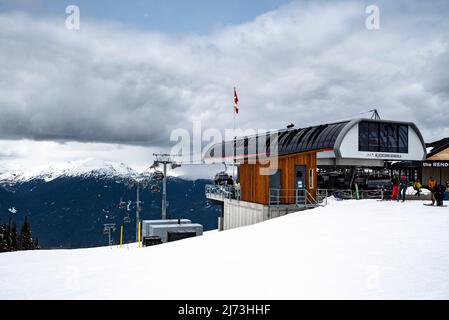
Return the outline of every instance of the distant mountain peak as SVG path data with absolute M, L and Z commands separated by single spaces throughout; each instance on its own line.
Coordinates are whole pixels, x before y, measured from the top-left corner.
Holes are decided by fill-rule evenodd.
M 97 177 L 124 178 L 135 177 L 139 175 L 139 173 L 122 162 L 111 162 L 90 158 L 81 160 L 71 161 L 63 163 L 51 164 L 44 166 L 40 166 L 24 168 L 4 169 L 0 170 L 0 182 L 19 183 L 34 180 L 43 180 L 47 182 L 51 181 L 60 177 Z
M 141 172 L 137 171 L 123 162 L 118 162 L 106 161 L 94 158 L 85 158 L 87 159 L 74 160 L 35 166 L 25 166 L 7 165 L 3 167 L 0 162 L 0 185 L 8 185 L 35 180 L 42 180 L 48 182 L 56 179 L 60 177 L 100 177 L 125 179 L 129 178 L 144 177 L 149 177 L 154 171 L 154 169 L 148 170 Z M 193 165 L 184 165 L 180 168 L 174 170 L 168 169 L 168 177 L 176 177 L 185 180 L 210 179 L 214 177 L 215 173 L 223 170 L 221 164 L 204 166 Z M 156 170 L 162 170 L 161 166 Z

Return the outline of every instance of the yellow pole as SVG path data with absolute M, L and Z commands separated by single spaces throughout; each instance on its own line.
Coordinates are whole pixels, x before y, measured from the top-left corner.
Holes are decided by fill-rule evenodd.
M 141 222 L 139 222 L 138 229 L 138 246 L 140 249 L 141 245 L 141 238 L 140 240 L 141 236 Z
M 123 225 L 121 225 L 120 230 L 120 248 L 124 247 L 123 246 Z

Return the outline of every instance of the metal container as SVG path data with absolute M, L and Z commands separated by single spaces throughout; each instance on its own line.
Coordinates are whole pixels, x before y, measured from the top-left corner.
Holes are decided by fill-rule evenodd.
M 152 234 L 150 234 L 150 226 L 153 225 L 162 225 L 183 224 L 187 224 L 191 223 L 191 220 L 187 219 L 166 219 L 164 220 L 143 220 L 142 223 L 142 237 L 152 236 Z
M 201 224 L 189 223 L 183 224 L 153 224 L 149 226 L 149 236 L 159 236 L 163 243 L 168 242 L 169 238 L 169 233 L 171 233 L 170 239 L 173 240 L 180 239 L 193 236 L 194 233 L 196 237 L 203 234 L 203 227 Z M 178 233 L 178 236 L 174 235 L 174 233 Z

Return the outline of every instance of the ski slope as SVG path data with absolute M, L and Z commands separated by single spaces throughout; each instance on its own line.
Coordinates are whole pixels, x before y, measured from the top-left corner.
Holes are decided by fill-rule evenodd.
M 210 232 L 203 236 L 147 248 L 102 248 L 24 252 L 0 254 L 0 299 L 254 299 L 449 299 L 449 208 L 425 207 L 421 201 L 409 201 L 404 203 L 370 200 L 356 201 L 332 201 L 328 206 L 290 215 L 255 225 L 223 232 Z

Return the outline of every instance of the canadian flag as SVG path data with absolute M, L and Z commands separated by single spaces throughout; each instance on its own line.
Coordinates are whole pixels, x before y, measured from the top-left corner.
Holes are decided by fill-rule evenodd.
M 239 113 L 238 104 L 238 97 L 235 86 L 234 89 L 234 110 L 237 115 Z

